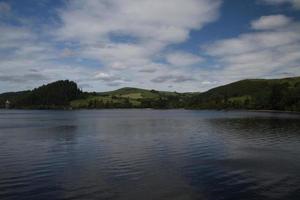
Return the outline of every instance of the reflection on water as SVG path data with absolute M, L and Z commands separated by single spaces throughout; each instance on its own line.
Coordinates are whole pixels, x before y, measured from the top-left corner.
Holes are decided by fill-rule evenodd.
M 113 199 L 211 199 L 215 200 L 222 199 L 300 199 L 300 115 L 290 114 L 246 112 L 191 111 L 179 110 L 133 110 L 69 111 L 7 111 L 0 111 L 0 199 Z

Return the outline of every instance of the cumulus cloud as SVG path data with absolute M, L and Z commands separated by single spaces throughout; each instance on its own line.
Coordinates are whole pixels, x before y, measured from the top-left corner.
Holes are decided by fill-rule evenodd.
M 201 57 L 190 53 L 182 52 L 173 52 L 175 53 L 171 53 L 166 56 L 166 60 L 169 61 L 167 62 L 175 66 L 179 66 L 184 67 L 189 66 L 202 62 L 204 59 Z
M 283 30 L 279 31 L 275 30 L 276 31 L 271 31 L 254 33 L 250 33 L 239 35 L 238 37 L 229 39 L 221 40 L 217 41 L 205 48 L 207 50 L 208 54 L 216 56 L 229 55 L 239 54 L 256 51 L 261 50 L 274 48 L 294 43 L 295 41 L 299 41 L 300 37 L 299 32 L 292 30 Z
M 117 80 L 121 80 L 121 78 L 114 75 L 108 74 L 109 73 L 100 72 L 96 74 L 94 78 L 97 80 L 102 80 L 108 82 L 116 81 Z
M 288 23 L 284 23 L 286 27 L 278 26 L 279 23 L 273 23 L 270 27 L 270 23 L 259 23 L 267 21 L 275 16 L 265 16 L 251 23 L 258 25 L 261 31 L 257 32 L 242 34 L 235 38 L 224 39 L 215 42 L 205 47 L 203 47 L 209 55 L 217 59 L 219 63 L 223 66 L 223 69 L 219 71 L 225 82 L 233 81 L 244 78 L 271 77 L 279 77 L 287 72 L 293 74 L 299 74 L 300 63 L 299 65 L 300 57 L 300 37 L 299 33 L 300 27 L 299 23 L 291 21 Z M 218 73 L 211 72 L 212 77 L 219 77 Z M 287 18 L 283 16 L 279 18 Z
M 130 80 L 120 76 L 113 74 L 103 72 L 100 72 L 96 73 L 96 74 L 93 79 L 95 81 L 101 81 L 105 83 L 106 85 L 111 87 L 115 86 L 119 86 L 125 83 L 131 82 L 130 81 Z
M 98 60 L 98 61 L 103 63 L 106 66 L 112 69 L 124 69 L 143 66 L 149 62 L 149 54 L 153 52 L 150 47 L 144 46 L 128 43 L 118 43 L 108 42 L 102 45 L 91 45 L 82 47 L 81 52 L 81 56 L 85 58 Z
M 1 35 L 0 40 L 0 48 L 3 49 L 19 47 L 20 45 L 20 43 L 29 42 L 33 40 L 34 39 L 34 35 L 32 34 L 30 30 L 26 29 L 27 28 L 13 26 L 9 25 L 1 25 L 0 28 Z
M 152 82 L 157 83 L 163 83 L 171 81 L 171 82 L 176 83 L 180 83 L 189 81 L 193 81 L 197 80 L 195 79 L 194 78 L 190 76 L 180 75 L 161 75 L 163 76 L 159 76 L 151 80 Z
M 93 72 L 85 67 L 73 64 L 72 66 L 59 62 L 61 51 L 55 48 L 55 43 L 54 45 L 49 37 L 49 41 L 44 41 L 39 38 L 39 35 L 32 31 L 30 27 L 5 24 L 0 24 L 0 30 L 1 34 L 0 41 L 0 80 L 2 83 L 0 90 L 1 92 L 14 90 L 13 91 L 33 88 L 45 83 L 61 79 L 81 80 L 91 76 Z
M 47 79 L 49 78 L 42 74 L 32 73 L 31 74 L 19 75 L 0 75 L 0 81 L 3 82 L 8 82 L 19 83 L 23 83 L 35 81 L 40 81 L 49 80 Z
M 46 33 L 48 29 L 44 30 L 39 24 L 35 30 L 32 29 L 32 22 L 15 14 L 12 7 L 7 7 L 9 4 L 0 3 L 1 11 L 3 13 L 5 7 L 5 11 L 12 11 L 9 15 L 4 16 L 5 18 L 0 24 L 0 31 L 1 35 L 0 40 L 0 76 L 1 85 L 0 92 L 21 90 L 34 88 L 42 84 L 61 79 L 69 79 L 77 81 L 86 80 L 92 77 L 96 70 L 92 69 L 89 69 L 89 67 L 74 63 L 71 64 L 63 62 L 59 59 L 72 55 L 66 51 L 62 52 L 61 48 L 57 48 L 55 40 Z M 17 22 L 15 23 L 10 23 L 10 21 Z
M 67 10 L 60 11 L 63 24 L 58 34 L 66 39 L 78 39 L 87 42 L 93 40 L 97 41 L 107 39 L 111 33 L 123 36 L 130 35 L 130 37 L 137 37 L 143 39 L 159 41 L 169 43 L 184 41 L 188 36 L 189 30 L 201 28 L 204 24 L 213 21 L 217 16 L 217 11 L 220 1 L 214 0 L 167 0 L 163 1 L 157 0 L 116 0 L 106 1 L 96 0 L 90 1 L 78 0 L 74 0 L 67 6 Z
M 256 20 L 251 23 L 251 27 L 254 29 L 261 30 L 265 30 L 272 29 L 281 28 L 290 24 L 291 23 L 291 19 L 290 18 L 283 15 L 272 15 L 268 16 L 263 16 L 257 20 Z
M 142 68 L 155 64 L 155 57 L 163 51 L 166 46 L 182 42 L 188 39 L 190 30 L 200 29 L 206 24 L 215 20 L 218 16 L 218 11 L 221 1 L 219 0 L 167 0 L 163 1 L 157 0 L 117 0 L 105 1 L 97 0 L 91 1 L 75 0 L 69 2 L 65 9 L 60 11 L 60 16 L 62 23 L 60 29 L 55 33 L 57 37 L 64 41 L 78 41 L 81 45 L 81 56 L 90 59 L 96 59 L 109 69 L 121 70 L 131 68 L 137 68 L 141 71 L 147 72 L 147 69 L 143 70 Z M 187 62 L 192 62 L 191 57 L 185 58 Z

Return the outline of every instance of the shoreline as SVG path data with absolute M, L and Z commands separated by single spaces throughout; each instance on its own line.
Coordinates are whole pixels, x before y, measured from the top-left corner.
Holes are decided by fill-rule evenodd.
M 242 111 L 249 112 L 253 112 L 272 113 L 281 113 L 292 114 L 296 114 L 300 115 L 300 112 L 298 111 L 293 111 L 275 110 L 256 110 L 238 109 L 197 109 L 179 108 L 175 108 L 167 109 L 169 108 L 164 109 L 148 108 L 106 108 L 100 109 L 102 108 L 96 109 L 58 109 L 21 109 L 23 108 L 17 109 L 19 108 L 14 109 L 10 109 L 0 108 L 0 111 L 17 111 L 19 110 L 28 111 L 70 111 L 90 110 L 166 110 L 164 111 L 171 110 L 181 110 L 200 111 L 223 111 L 228 112 L 226 111 L 237 112 Z
M 274 110 L 247 110 L 245 111 L 254 112 L 261 112 L 276 113 L 281 113 L 296 114 L 300 114 L 300 112 L 298 111 L 288 111 Z

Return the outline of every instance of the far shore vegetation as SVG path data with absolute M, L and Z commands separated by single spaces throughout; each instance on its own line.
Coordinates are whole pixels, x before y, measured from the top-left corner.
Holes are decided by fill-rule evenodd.
M 114 91 L 106 92 L 84 92 L 80 90 L 75 82 L 66 80 L 54 82 L 29 91 L 13 92 L 0 94 L 0 108 L 27 109 L 99 109 L 122 108 L 143 108 L 166 109 L 236 109 L 259 110 L 300 111 L 300 77 L 292 77 L 294 78 L 274 79 L 253 79 L 243 80 L 226 85 L 214 88 L 208 91 L 201 93 L 182 93 L 140 89 L 138 88 L 122 88 Z

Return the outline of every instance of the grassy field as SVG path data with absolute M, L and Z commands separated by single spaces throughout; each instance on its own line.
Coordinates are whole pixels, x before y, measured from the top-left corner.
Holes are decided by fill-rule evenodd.
M 162 91 L 148 90 L 136 88 L 122 88 L 117 90 L 109 92 L 94 93 L 87 96 L 86 98 L 75 100 L 71 102 L 71 106 L 74 108 L 78 108 L 101 107 L 110 107 L 110 105 L 113 105 L 117 107 L 122 107 L 122 105 L 125 107 L 130 105 L 130 107 L 140 107 L 143 101 L 147 100 L 148 101 L 157 101 L 157 100 L 166 98 L 170 96 L 179 96 L 179 94 L 174 92 L 166 92 Z

